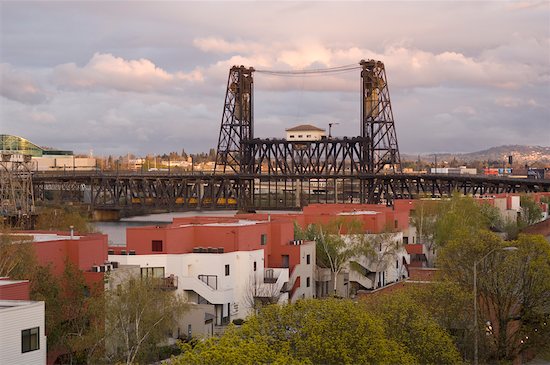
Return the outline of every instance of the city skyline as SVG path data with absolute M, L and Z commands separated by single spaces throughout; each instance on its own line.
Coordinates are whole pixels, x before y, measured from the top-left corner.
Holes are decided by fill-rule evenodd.
M 176 151 L 201 152 L 216 147 L 229 67 L 237 63 L 263 70 L 283 70 L 332 67 L 356 63 L 361 59 L 378 59 L 385 62 L 400 150 L 405 153 L 430 152 L 467 152 L 504 144 L 548 145 L 550 140 L 549 117 L 550 93 L 550 2 L 500 2 L 436 3 L 414 2 L 382 3 L 269 3 L 101 2 L 1 2 L 0 12 L 1 133 L 18 135 L 41 145 L 101 155 L 134 153 L 138 155 Z M 337 122 L 333 135 L 359 135 L 359 70 L 335 76 L 281 78 L 255 73 L 255 130 L 258 137 L 283 137 L 284 129 L 299 124 L 314 124 L 328 130 L 328 122 Z

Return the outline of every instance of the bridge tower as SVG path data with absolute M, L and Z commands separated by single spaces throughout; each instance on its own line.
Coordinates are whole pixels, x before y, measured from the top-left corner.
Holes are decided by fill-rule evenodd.
M 241 166 L 245 158 L 246 151 L 242 141 L 252 139 L 254 135 L 253 130 L 253 68 L 246 68 L 242 66 L 233 66 L 230 70 L 228 78 L 225 101 L 221 124 L 214 171 L 217 173 L 238 173 L 242 171 Z
M 374 174 L 379 173 L 388 165 L 392 172 L 401 172 L 400 156 L 398 146 L 389 92 L 384 64 L 380 61 L 370 60 L 361 60 L 360 64 L 362 68 L 361 75 L 361 93 L 362 97 L 361 114 L 361 137 L 367 137 L 369 142 L 363 157 L 367 164 L 367 172 Z

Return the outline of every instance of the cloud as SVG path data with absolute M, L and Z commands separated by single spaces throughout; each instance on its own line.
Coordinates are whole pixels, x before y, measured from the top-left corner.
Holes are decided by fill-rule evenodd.
M 517 89 L 528 83 L 540 83 L 545 81 L 541 78 L 548 66 L 544 57 L 548 52 L 549 45 L 547 41 L 539 42 L 533 39 L 520 42 L 514 38 L 509 44 L 499 46 L 474 57 L 455 51 L 432 52 L 401 44 L 389 44 L 380 52 L 354 46 L 343 48 L 326 46 L 317 41 L 303 39 L 282 43 L 275 43 L 267 47 L 257 43 L 239 41 L 235 43 L 217 38 L 208 38 L 210 44 L 220 45 L 231 54 L 228 59 L 217 61 L 215 65 L 205 69 L 206 74 L 214 73 L 223 66 L 227 69 L 233 65 L 252 66 L 259 70 L 258 75 L 266 82 L 256 84 L 258 88 L 270 90 L 292 90 L 298 88 L 313 91 L 331 90 L 348 91 L 356 91 L 359 71 L 355 71 L 350 75 L 323 75 L 284 78 L 267 75 L 260 75 L 262 70 L 291 70 L 324 68 L 356 64 L 363 58 L 382 60 L 386 67 L 388 80 L 392 88 L 405 88 L 438 87 L 444 85 L 459 87 L 481 87 L 503 89 Z M 526 57 L 532 59 L 531 64 L 525 62 Z M 242 47 L 248 43 L 251 47 Z M 530 46 L 525 46 L 526 41 Z
M 120 91 L 145 92 L 163 92 L 182 87 L 183 83 L 190 82 L 199 82 L 203 80 L 202 72 L 196 70 L 189 73 L 180 72 L 170 73 L 157 66 L 148 59 L 128 60 L 108 54 L 96 53 L 85 66 L 79 67 L 73 63 L 63 64 L 55 67 L 53 75 L 55 83 L 61 87 L 71 89 L 112 89 Z
M 11 100 L 26 104 L 39 104 L 45 102 L 47 99 L 47 94 L 30 73 L 14 69 L 12 66 L 6 63 L 0 63 L 0 95 Z

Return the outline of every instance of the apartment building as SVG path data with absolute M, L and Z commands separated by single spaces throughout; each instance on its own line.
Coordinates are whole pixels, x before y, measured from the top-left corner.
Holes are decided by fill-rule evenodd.
M 0 278 L 0 364 L 46 364 L 47 358 L 46 348 L 45 321 L 45 306 L 43 301 L 29 301 L 29 282 L 25 280 L 10 280 L 7 278 Z
M 235 319 L 243 319 L 252 313 L 256 301 L 284 303 L 314 296 L 315 246 L 313 242 L 294 241 L 294 224 L 290 221 L 277 221 L 245 219 L 234 217 L 192 217 L 174 219 L 171 225 L 164 227 L 136 227 L 127 229 L 127 243 L 125 247 L 110 247 L 109 252 L 109 261 L 118 262 L 118 266 L 127 265 L 139 266 L 141 275 L 158 277 L 177 286 L 176 291 L 182 293 L 190 303 L 214 306 L 214 325 L 224 325 Z
M 243 214 L 237 216 L 244 219 L 266 220 L 273 222 L 285 221 L 294 223 L 304 229 L 311 224 L 326 225 L 336 220 L 355 224 L 359 223 L 359 227 L 363 240 L 368 240 L 374 249 L 373 254 L 368 256 L 354 257 L 335 279 L 333 274 L 329 268 L 316 267 L 314 279 L 315 283 L 315 297 L 321 297 L 334 294 L 344 297 L 348 297 L 362 290 L 372 290 L 377 288 L 408 277 L 408 266 L 410 259 L 404 240 L 403 232 L 409 230 L 409 215 L 412 208 L 411 200 L 392 207 L 368 204 L 313 204 L 306 207 L 299 213 L 273 214 Z M 346 236 L 348 232 L 344 231 L 347 224 L 343 223 L 344 230 L 339 234 Z M 344 238 L 351 242 L 353 237 Z

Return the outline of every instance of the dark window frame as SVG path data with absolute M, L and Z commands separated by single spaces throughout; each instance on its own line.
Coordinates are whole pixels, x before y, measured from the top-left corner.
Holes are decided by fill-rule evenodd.
M 22 353 L 26 353 L 38 350 L 40 349 L 40 327 L 35 327 L 27 329 L 21 331 L 21 349 Z M 36 337 L 35 349 L 33 346 L 32 340 L 35 335 Z
M 163 252 L 163 241 L 161 240 L 152 240 L 152 252 Z
M 231 265 L 227 264 L 225 266 L 225 276 L 230 276 L 230 266 Z

